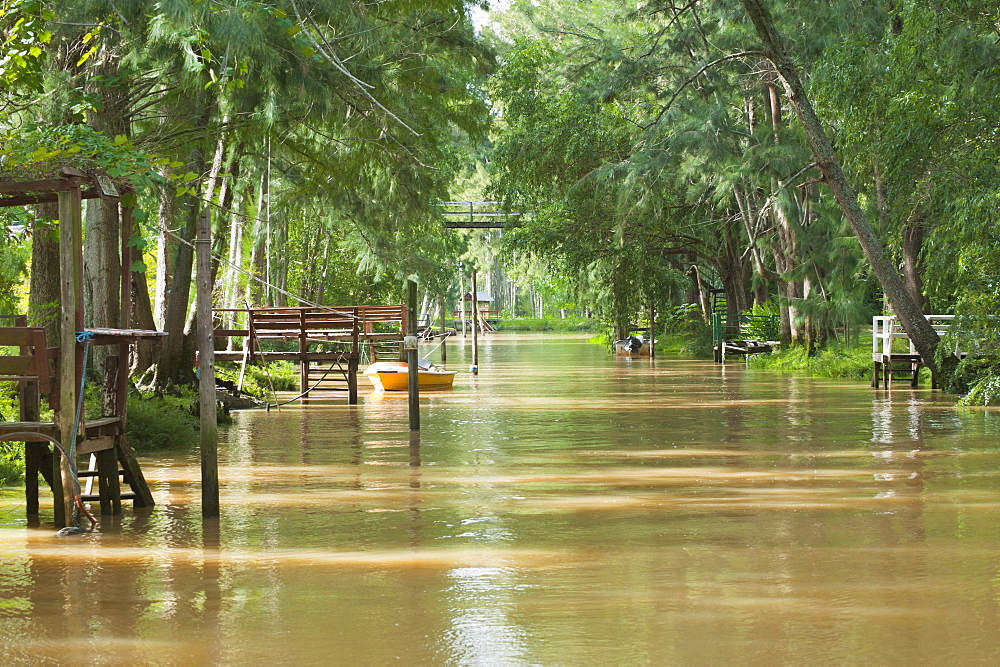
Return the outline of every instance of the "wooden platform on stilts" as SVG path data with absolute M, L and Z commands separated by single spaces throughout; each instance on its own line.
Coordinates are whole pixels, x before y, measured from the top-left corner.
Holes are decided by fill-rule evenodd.
M 243 351 L 215 351 L 216 361 L 231 361 L 243 364 L 277 361 L 293 361 L 299 364 L 300 390 L 304 396 L 322 392 L 346 392 L 350 404 L 358 403 L 358 368 L 365 360 L 376 361 L 380 358 L 399 358 L 403 338 L 407 333 L 407 308 L 403 305 L 365 305 L 340 307 L 276 307 L 241 309 L 217 309 L 215 315 L 225 321 L 245 323 L 245 328 L 221 328 L 215 330 L 215 337 L 238 337 L 243 339 Z M 294 349 L 279 349 L 293 343 Z
M 926 362 L 916 350 L 908 336 L 895 316 L 877 316 L 873 318 L 872 333 L 872 350 L 873 372 L 871 386 L 877 389 L 882 386 L 889 391 L 894 381 L 906 380 L 911 388 L 919 387 L 919 373 L 921 367 L 927 366 Z M 954 319 L 955 315 L 925 315 L 927 320 L 939 335 L 946 333 Z M 932 388 L 937 388 L 937 379 L 932 376 Z
M 114 182 L 105 176 L 62 166 L 52 177 L 32 181 L 0 182 L 0 208 L 49 203 L 58 204 L 60 283 L 57 347 L 47 347 L 45 329 L 28 325 L 26 316 L 3 317 L 5 326 L 0 328 L 0 347 L 6 348 L 0 358 L 0 380 L 15 382 L 20 405 L 19 422 L 0 422 L 0 439 L 25 443 L 27 515 L 39 514 L 39 474 L 50 486 L 53 497 L 53 521 L 58 528 L 70 525 L 74 509 L 88 500 L 99 500 L 101 515 L 121 514 L 121 501 L 131 499 L 136 506 L 153 506 L 153 498 L 124 432 L 127 409 L 129 354 L 138 340 L 163 337 L 165 332 L 130 330 L 132 308 L 131 283 L 133 270 L 132 209 L 121 197 Z M 120 301 L 118 320 L 100 329 L 84 327 L 82 201 L 97 198 L 120 219 L 120 274 L 108 276 L 115 285 L 107 295 Z M 116 352 L 106 356 L 98 372 L 105 380 L 104 415 L 92 420 L 78 393 L 83 390 L 88 352 L 92 346 L 109 346 Z M 45 397 L 54 414 L 53 421 L 41 421 L 41 397 Z M 78 475 L 80 457 L 90 457 L 89 469 Z M 87 479 L 87 490 L 78 489 L 79 477 Z M 120 492 L 123 483 L 131 488 L 127 493 Z M 92 493 L 95 480 L 99 491 Z

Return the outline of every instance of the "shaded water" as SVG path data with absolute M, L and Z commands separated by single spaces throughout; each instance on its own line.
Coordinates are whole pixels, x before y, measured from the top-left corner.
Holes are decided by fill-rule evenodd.
M 202 524 L 197 454 L 142 461 L 158 504 L 148 515 L 132 512 L 92 536 L 57 540 L 51 527 L 27 527 L 19 490 L 4 490 L 0 507 L 0 658 L 9 662 L 202 664 L 206 663 L 431 664 L 994 663 L 1000 659 L 1000 519 L 999 412 L 955 408 L 952 399 L 930 390 L 874 392 L 862 384 L 815 380 L 679 359 L 633 360 L 614 358 L 580 338 L 495 334 L 482 341 L 479 378 L 460 372 L 453 391 L 422 396 L 422 432 L 410 437 L 404 397 L 363 394 L 361 406 L 320 400 L 270 413 L 244 411 L 220 437 L 223 519 Z M 451 368 L 468 369 L 469 352 L 450 341 Z

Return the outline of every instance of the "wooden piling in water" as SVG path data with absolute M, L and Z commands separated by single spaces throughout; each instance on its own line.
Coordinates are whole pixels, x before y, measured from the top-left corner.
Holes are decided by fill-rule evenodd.
M 448 335 L 446 323 L 447 324 L 445 307 L 446 305 L 444 294 L 440 294 L 440 313 L 442 342 L 440 343 L 441 349 L 441 361 L 444 365 L 447 361 L 447 349 L 446 344 Z
M 472 366 L 470 370 L 474 374 L 478 374 L 478 368 L 479 364 L 478 355 L 478 339 L 479 319 L 477 299 L 477 273 L 474 269 L 471 276 L 472 286 L 472 308 L 473 356 Z M 464 313 L 464 302 L 462 307 Z
M 198 234 L 196 240 L 197 282 L 197 333 L 199 353 L 199 397 L 202 498 L 202 518 L 217 518 L 220 514 L 217 442 L 216 392 L 215 383 L 211 270 L 211 225 L 208 210 L 203 210 L 199 219 Z

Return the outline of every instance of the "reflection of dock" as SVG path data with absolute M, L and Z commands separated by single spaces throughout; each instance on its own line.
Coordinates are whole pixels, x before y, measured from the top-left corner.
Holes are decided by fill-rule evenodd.
M 908 380 L 911 387 L 918 387 L 920 367 L 926 364 L 903 329 L 896 316 L 877 316 L 873 318 L 872 335 L 872 348 L 873 374 L 871 386 L 878 389 L 881 383 L 886 389 L 890 389 L 893 380 Z M 925 315 L 927 320 L 939 335 L 946 333 L 955 317 L 954 315 Z M 906 349 L 902 351 L 903 344 L 893 345 L 896 340 L 906 340 Z M 932 377 L 932 387 L 936 389 L 936 379 Z

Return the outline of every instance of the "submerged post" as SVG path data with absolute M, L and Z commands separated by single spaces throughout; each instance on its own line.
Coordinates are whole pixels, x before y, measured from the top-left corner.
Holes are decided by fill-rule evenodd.
M 404 337 L 404 349 L 406 353 L 408 380 L 408 399 L 409 427 L 410 431 L 420 431 L 419 400 L 419 387 L 418 346 L 417 337 L 412 335 Z
M 197 331 L 199 362 L 199 392 L 200 438 L 202 485 L 202 518 L 215 518 L 220 516 L 217 441 L 217 426 L 212 307 L 211 262 L 211 228 L 210 217 L 207 210 L 203 210 L 199 218 L 198 231 L 195 241 L 197 257 Z
M 477 289 L 477 272 L 473 269 L 471 278 L 472 282 L 472 290 L 471 294 L 472 308 L 473 356 L 473 360 L 469 371 L 474 374 L 478 374 L 478 338 L 479 318 L 477 298 L 478 294 Z

